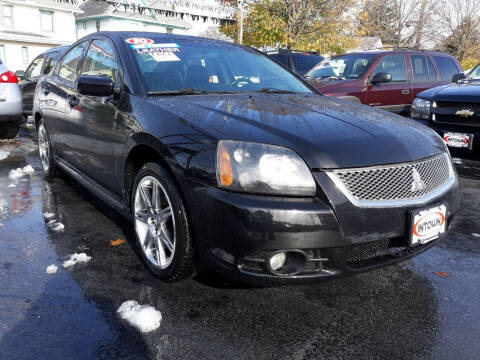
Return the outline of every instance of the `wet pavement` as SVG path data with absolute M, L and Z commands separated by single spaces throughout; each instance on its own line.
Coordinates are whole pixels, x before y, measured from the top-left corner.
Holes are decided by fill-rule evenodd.
M 300 359 L 480 359 L 480 227 L 480 158 L 455 159 L 463 187 L 462 208 L 448 236 L 439 245 L 410 261 L 359 276 L 315 285 L 268 288 L 252 288 L 209 274 L 179 283 L 167 284 L 160 282 L 147 272 L 132 248 L 133 234 L 127 222 L 64 174 L 49 183 L 43 179 L 32 130 L 24 129 L 16 140 L 0 142 L 0 359 Z M 120 319 L 115 310 L 127 299 L 155 307 L 162 315 L 161 327 L 149 333 L 142 333 Z M 72 254 L 81 252 L 93 257 L 89 262 L 64 269 L 60 264 Z M 10 170 L 32 165 L 36 171 L 12 181 L 9 177 Z M 57 273 L 49 276 L 45 271 L 50 264 L 60 265 Z M 111 240 L 126 239 L 116 246 L 109 245 Z

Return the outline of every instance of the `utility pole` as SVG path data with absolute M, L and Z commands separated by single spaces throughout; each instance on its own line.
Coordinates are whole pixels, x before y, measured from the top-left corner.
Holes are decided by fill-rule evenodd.
M 239 0 L 238 4 L 239 6 L 239 21 L 238 38 L 238 42 L 239 44 L 243 44 L 243 23 L 244 13 L 243 4 L 243 0 Z

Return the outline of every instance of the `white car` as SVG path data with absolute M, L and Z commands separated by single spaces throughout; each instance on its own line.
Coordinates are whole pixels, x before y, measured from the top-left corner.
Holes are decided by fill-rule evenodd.
M 0 60 L 0 139 L 10 139 L 15 137 L 18 133 L 20 123 L 23 121 L 22 112 L 22 96 L 17 77 L 12 71 L 9 71 L 5 64 Z

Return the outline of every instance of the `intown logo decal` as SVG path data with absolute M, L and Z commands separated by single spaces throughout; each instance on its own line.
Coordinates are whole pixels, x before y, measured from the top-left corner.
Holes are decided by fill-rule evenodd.
M 425 183 L 424 182 L 421 178 L 421 176 L 417 169 L 414 168 L 412 171 L 412 175 L 413 181 L 411 187 L 411 192 L 416 192 L 424 190 L 426 187 Z
M 445 223 L 445 215 L 438 211 L 433 213 L 428 214 L 420 218 L 414 225 L 413 232 L 415 236 L 422 237 L 428 237 L 437 234 L 442 227 Z
M 463 109 L 465 110 L 460 110 L 456 112 L 456 115 L 463 117 L 470 117 L 474 115 L 475 113 L 475 112 L 469 109 Z

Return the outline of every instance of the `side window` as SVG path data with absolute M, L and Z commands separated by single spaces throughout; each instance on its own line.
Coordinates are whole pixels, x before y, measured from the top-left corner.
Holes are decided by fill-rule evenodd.
M 36 58 L 29 66 L 26 72 L 25 77 L 27 79 L 34 79 L 38 78 L 41 74 L 42 67 L 44 62 L 44 58 L 45 57 L 41 56 L 37 58 Z
M 434 81 L 438 79 L 437 73 L 433 64 L 429 56 L 426 56 L 428 68 L 429 70 L 429 74 L 430 80 Z
M 426 81 L 433 80 L 436 78 L 434 77 L 430 78 L 429 70 L 427 61 L 427 57 L 423 55 L 412 55 L 410 56 L 411 60 L 413 69 L 413 77 L 415 81 Z
M 64 57 L 61 65 L 59 69 L 58 75 L 63 78 L 71 81 L 75 81 L 77 74 L 79 64 L 81 60 L 82 55 L 86 45 L 86 42 L 82 42 L 69 51 Z
M 269 54 L 269 56 L 279 62 L 283 65 L 288 67 L 288 59 L 286 54 L 278 53 L 274 54 Z
M 440 73 L 441 79 L 445 81 L 451 81 L 453 75 L 459 72 L 455 64 L 450 58 L 441 56 L 434 56 L 434 60 L 436 63 Z
M 119 69 L 114 50 L 108 42 L 103 40 L 94 40 L 91 44 L 86 55 L 83 67 L 82 75 L 93 75 L 110 77 L 114 83 L 118 80 Z
M 382 59 L 373 72 L 373 76 L 379 73 L 390 73 L 392 77 L 392 82 L 407 82 L 407 77 L 406 64 L 404 55 L 387 55 Z
M 55 66 L 60 56 L 60 53 L 56 52 L 55 52 L 48 54 L 46 59 L 45 62 L 45 66 L 43 72 L 43 74 L 49 74 Z

